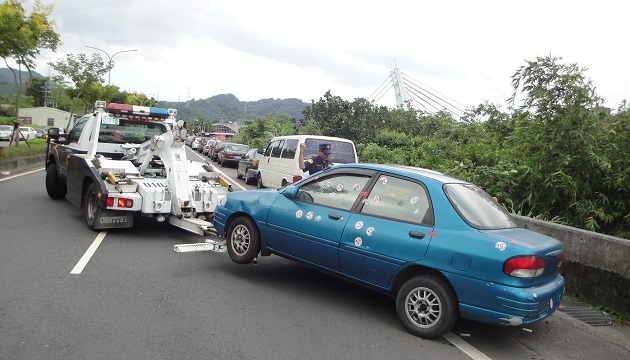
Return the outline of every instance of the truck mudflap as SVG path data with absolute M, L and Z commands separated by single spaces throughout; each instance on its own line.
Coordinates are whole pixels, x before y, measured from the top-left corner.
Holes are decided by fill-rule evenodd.
M 99 230 L 103 229 L 122 228 L 129 228 L 133 227 L 133 222 L 134 214 L 131 212 L 114 211 L 106 210 L 100 210 L 95 213 L 94 229 L 98 229 Z

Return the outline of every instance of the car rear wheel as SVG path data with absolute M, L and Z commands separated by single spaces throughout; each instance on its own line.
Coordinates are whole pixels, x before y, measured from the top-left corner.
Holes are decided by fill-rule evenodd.
M 264 188 L 264 185 L 263 184 L 261 175 L 259 174 L 257 177 L 257 188 L 260 189 Z
M 92 230 L 96 230 L 95 227 L 95 220 L 98 214 L 101 210 L 98 204 L 98 193 L 97 188 L 95 183 L 91 183 L 88 188 L 86 194 L 84 205 L 84 212 L 87 226 Z
M 57 171 L 57 167 L 55 163 L 52 163 L 47 169 L 46 177 L 45 182 L 48 195 L 53 199 L 58 200 L 62 199 L 66 196 L 67 192 L 67 187 L 65 183 L 66 182 L 62 182 L 58 175 Z
M 253 220 L 248 217 L 241 216 L 237 218 L 230 224 L 227 235 L 227 247 L 229 256 L 235 263 L 244 264 L 249 264 L 254 260 L 260 251 L 260 236 L 257 228 Z
M 411 333 L 420 337 L 429 339 L 437 337 L 450 330 L 454 325 L 459 316 L 457 306 L 457 299 L 454 292 L 448 283 L 436 277 L 430 276 L 417 276 L 405 282 L 399 290 L 396 297 L 396 308 L 398 316 L 405 328 Z

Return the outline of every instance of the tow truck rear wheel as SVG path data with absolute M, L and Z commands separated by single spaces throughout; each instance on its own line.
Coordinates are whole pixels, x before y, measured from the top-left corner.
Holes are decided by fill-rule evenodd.
M 229 256 L 235 263 L 242 264 L 249 264 L 254 260 L 260 251 L 260 236 L 257 227 L 251 218 L 243 216 L 241 216 L 232 221 L 229 227 L 227 235 L 227 248 Z
M 84 212 L 87 225 L 91 230 L 95 230 L 95 220 L 97 215 L 101 210 L 98 205 L 98 193 L 96 185 L 97 184 L 91 183 L 88 188 L 86 194 L 84 205 Z
M 57 167 L 55 163 L 52 163 L 47 169 L 46 177 L 45 182 L 48 195 L 53 199 L 58 200 L 62 199 L 66 196 L 67 192 L 67 188 L 65 183 L 61 181 L 58 175 L 57 171 Z

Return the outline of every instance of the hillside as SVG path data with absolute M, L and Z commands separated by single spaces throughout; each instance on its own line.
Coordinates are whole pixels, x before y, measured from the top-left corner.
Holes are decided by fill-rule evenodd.
M 308 104 L 299 99 L 264 99 L 256 101 L 240 101 L 237 97 L 232 94 L 221 94 L 205 99 L 194 100 L 183 102 L 174 102 L 158 101 L 157 107 L 174 108 L 178 110 L 178 118 L 187 119 L 202 118 L 208 120 L 219 121 L 222 119 L 226 121 L 235 121 L 241 123 L 245 121 L 261 117 L 271 112 L 275 112 L 279 114 L 285 113 L 298 120 L 303 119 L 302 112 Z
M 17 90 L 16 88 L 14 74 L 10 69 L 6 68 L 0 68 L 0 94 L 7 96 L 15 96 Z M 28 71 L 22 71 L 22 76 L 24 79 L 28 79 L 30 75 L 29 75 Z M 33 72 L 33 76 L 37 78 L 43 78 L 44 76 L 34 71 Z
M 256 101 L 241 101 L 235 96 L 231 94 L 221 94 L 209 98 L 194 100 L 183 102 L 176 102 L 158 101 L 157 106 L 167 108 L 174 108 L 178 110 L 178 117 L 185 120 L 189 120 L 197 118 L 214 121 L 231 121 L 242 123 L 247 120 L 258 118 L 274 111 L 279 114 L 285 113 L 298 120 L 303 119 L 302 112 L 308 104 L 299 99 L 294 98 L 290 99 L 263 99 Z M 9 96 L 15 96 L 16 90 L 13 73 L 7 68 L 0 68 L 0 95 Z M 33 72 L 33 77 L 43 77 L 40 73 Z M 23 72 L 23 76 L 28 77 L 28 72 Z M 126 90 L 130 92 L 135 90 Z

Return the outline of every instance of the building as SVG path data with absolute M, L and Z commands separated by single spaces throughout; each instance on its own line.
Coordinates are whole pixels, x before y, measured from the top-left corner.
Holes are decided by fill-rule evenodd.
M 70 117 L 70 112 L 48 107 L 36 107 L 34 108 L 20 108 L 19 112 L 20 118 L 20 123 L 45 127 L 55 127 L 68 128 L 68 125 Z

